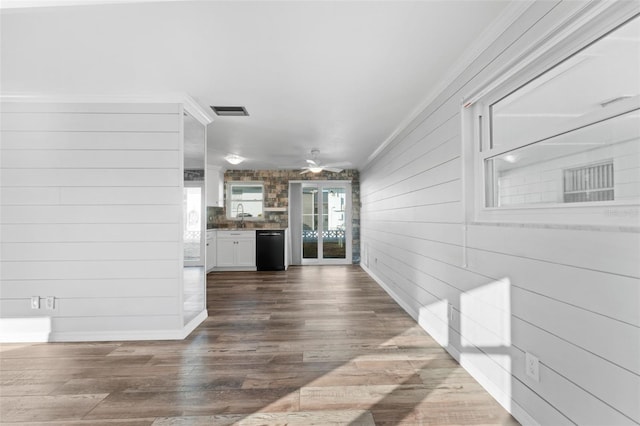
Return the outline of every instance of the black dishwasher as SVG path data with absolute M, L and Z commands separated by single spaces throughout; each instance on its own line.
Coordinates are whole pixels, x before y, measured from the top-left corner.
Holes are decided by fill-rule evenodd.
M 279 270 L 284 270 L 284 259 L 285 245 L 284 230 L 256 230 L 256 266 L 258 271 Z

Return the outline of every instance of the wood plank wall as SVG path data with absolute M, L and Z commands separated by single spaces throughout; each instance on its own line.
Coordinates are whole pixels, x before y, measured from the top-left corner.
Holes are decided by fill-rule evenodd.
M 181 244 L 182 202 L 182 107 L 178 104 L 101 104 L 4 102 L 1 111 L 1 206 L 0 215 L 1 237 L 0 252 L 1 268 L 0 305 L 3 318 L 51 318 L 51 340 L 87 340 L 141 338 L 150 331 L 158 333 L 182 328 L 181 306 L 182 266 Z M 30 296 L 55 296 L 55 310 L 30 308 Z
M 461 124 L 461 99 L 555 23 L 574 12 L 580 2 L 548 2 L 536 2 L 361 172 L 362 204 L 362 264 L 419 323 L 453 354 L 500 401 L 520 419 L 555 425 L 570 424 L 624 425 L 640 423 L 640 234 L 629 229 L 501 226 L 477 223 L 468 227 L 466 260 L 463 248 L 464 205 L 463 200 Z M 536 355 L 540 361 L 540 382 L 525 376 L 525 351 Z

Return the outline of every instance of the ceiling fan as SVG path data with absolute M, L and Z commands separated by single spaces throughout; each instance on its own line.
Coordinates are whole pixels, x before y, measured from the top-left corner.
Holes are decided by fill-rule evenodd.
M 350 165 L 350 163 L 330 164 L 322 164 L 318 162 L 317 158 L 319 154 L 319 150 L 315 149 L 311 149 L 311 159 L 306 159 L 307 166 L 302 167 L 301 174 L 310 173 L 318 173 L 323 171 L 327 171 L 337 173 L 343 171 L 343 167 Z

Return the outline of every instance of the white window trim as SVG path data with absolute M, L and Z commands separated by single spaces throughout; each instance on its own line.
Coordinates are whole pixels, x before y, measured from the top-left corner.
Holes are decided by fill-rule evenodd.
M 515 62 L 511 62 L 508 69 L 501 69 L 461 102 L 463 168 L 465 224 L 481 222 L 514 224 L 562 225 L 568 227 L 596 226 L 640 229 L 640 204 L 627 201 L 569 203 L 492 207 L 485 207 L 485 191 L 484 160 L 514 149 L 514 145 L 488 151 L 480 147 L 490 142 L 489 115 L 489 106 L 602 37 L 639 13 L 639 6 L 630 2 L 604 2 L 591 8 L 586 8 L 566 22 L 559 24 L 552 34 L 547 34 Z M 638 99 L 630 99 L 607 111 L 607 116 L 615 116 L 628 109 L 630 104 Z M 482 116 L 482 126 L 479 121 L 478 116 Z
M 264 201 L 265 201 L 264 182 L 260 181 L 228 181 L 226 185 L 226 215 L 228 220 L 240 221 L 240 219 L 234 216 L 234 212 L 232 210 L 232 203 L 231 190 L 232 186 L 260 186 L 262 189 L 263 198 L 262 196 L 262 216 L 256 217 L 245 217 L 244 221 L 264 221 L 265 212 Z

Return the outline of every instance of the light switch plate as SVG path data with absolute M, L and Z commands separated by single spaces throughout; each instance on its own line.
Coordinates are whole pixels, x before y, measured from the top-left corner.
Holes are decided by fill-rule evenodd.
M 31 296 L 30 301 L 30 303 L 31 309 L 40 309 L 40 297 L 38 296 Z

